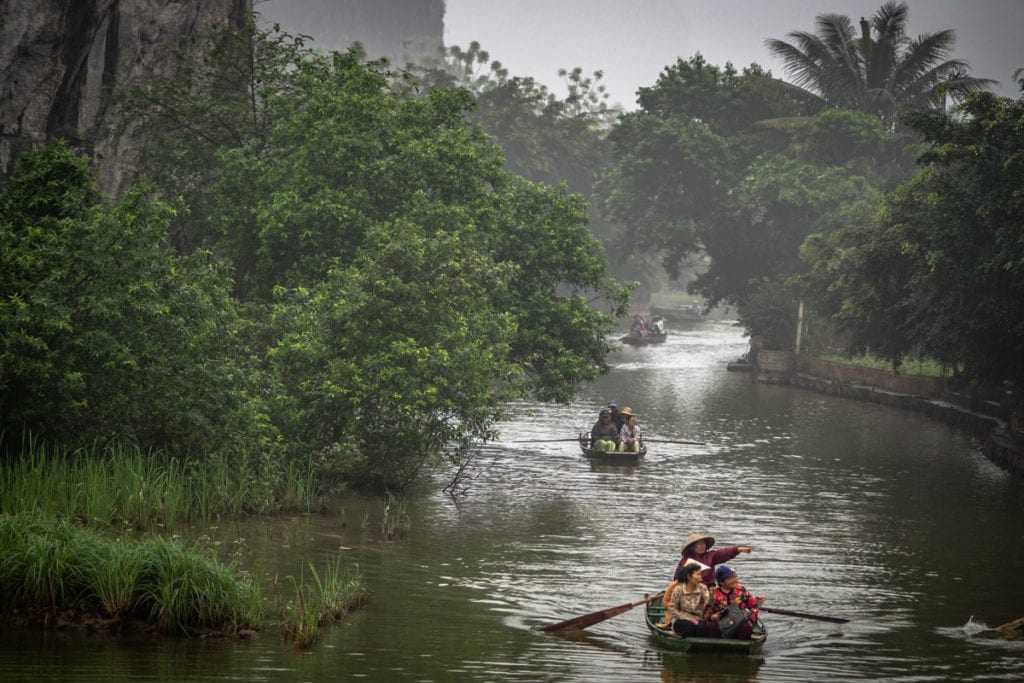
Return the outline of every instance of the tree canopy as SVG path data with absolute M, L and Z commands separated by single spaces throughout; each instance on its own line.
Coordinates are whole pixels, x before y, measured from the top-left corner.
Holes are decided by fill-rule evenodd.
M 922 167 L 912 180 L 888 194 L 876 219 L 852 225 L 807 245 L 820 298 L 842 323 L 854 349 L 869 349 L 899 364 L 904 357 L 924 355 L 960 369 L 965 378 L 984 383 L 1024 383 L 1024 243 L 1020 240 L 1024 223 L 1024 198 L 1020 180 L 1024 175 L 1024 99 L 1014 100 L 983 93 L 969 96 L 955 117 L 936 112 L 920 112 L 905 119 L 929 146 L 920 159 Z
M 579 195 L 518 176 L 507 168 L 501 149 L 469 117 L 475 98 L 462 87 L 434 87 L 415 93 L 399 90 L 386 64 L 364 64 L 358 52 L 313 55 L 291 36 L 250 26 L 243 34 L 216 30 L 202 62 L 189 65 L 178 80 L 151 83 L 126 97 L 124 105 L 155 137 L 149 165 L 151 192 L 135 191 L 110 210 L 99 206 L 83 163 L 64 148 L 41 173 L 27 157 L 22 177 L 7 188 L 4 258 L 21 267 L 4 273 L 4 322 L 10 349 L 35 349 L 5 356 L 5 397 L 19 396 L 18 411 L 4 410 L 5 425 L 51 426 L 53 413 L 81 416 L 53 433 L 78 441 L 119 435 L 173 451 L 222 443 L 208 434 L 232 416 L 232 405 L 257 429 L 240 441 L 268 443 L 287 458 L 313 458 L 355 484 L 394 490 L 409 485 L 426 466 L 463 457 L 472 445 L 494 437 L 493 426 L 508 401 L 520 395 L 567 402 L 579 385 L 607 369 L 608 331 L 628 299 L 628 290 L 607 276 L 604 249 L 586 228 L 587 206 Z M 161 387 L 160 400 L 146 401 L 142 386 Z M 44 248 L 59 251 L 62 259 L 46 259 L 32 251 Z M 61 288 L 51 299 L 39 299 L 54 282 Z M 26 316 L 47 329 L 26 329 Z

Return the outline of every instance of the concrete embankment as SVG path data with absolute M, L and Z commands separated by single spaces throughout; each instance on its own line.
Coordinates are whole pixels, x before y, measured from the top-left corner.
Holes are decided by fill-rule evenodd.
M 945 380 L 941 378 L 899 375 L 886 371 L 832 362 L 788 352 L 760 349 L 751 351 L 751 373 L 754 382 L 789 384 L 836 396 L 878 403 L 883 405 L 916 411 L 970 432 L 982 441 L 984 454 L 998 465 L 1020 476 L 1024 476 L 1024 433 L 1010 428 L 1021 423 L 1020 417 L 1002 404 L 948 390 Z

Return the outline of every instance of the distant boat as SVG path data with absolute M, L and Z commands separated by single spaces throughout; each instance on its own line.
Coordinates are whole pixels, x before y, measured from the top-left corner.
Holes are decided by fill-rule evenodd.
M 659 334 L 636 335 L 628 334 L 619 339 L 623 343 L 633 345 L 644 345 L 649 344 L 662 343 L 666 341 L 668 334 L 666 330 L 666 332 Z
M 640 460 L 645 457 L 647 450 L 646 445 L 641 441 L 639 452 L 625 451 L 621 452 L 617 451 L 608 452 L 593 449 L 589 447 L 590 440 L 588 432 L 579 434 L 579 445 L 583 455 L 592 461 L 607 464 L 614 464 L 635 466 L 639 464 Z
M 663 647 L 677 651 L 728 654 L 741 654 L 748 655 L 760 652 L 766 639 L 766 629 L 760 618 L 755 622 L 751 640 L 743 640 L 724 638 L 691 637 L 685 638 L 677 634 L 670 628 L 660 628 L 656 625 L 664 621 L 665 609 L 660 598 L 647 605 L 644 611 L 645 622 L 656 641 Z

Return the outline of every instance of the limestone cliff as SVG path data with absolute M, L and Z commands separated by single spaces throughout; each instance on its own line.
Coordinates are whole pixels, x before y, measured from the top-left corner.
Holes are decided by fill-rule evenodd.
M 18 156 L 38 145 L 62 136 L 77 148 L 93 156 L 105 191 L 116 192 L 135 175 L 140 143 L 129 135 L 116 138 L 103 135 L 110 118 L 110 93 L 153 76 L 171 76 L 179 66 L 179 52 L 189 39 L 211 23 L 242 26 L 246 13 L 252 10 L 252 0 L 0 0 L 0 180 L 11 172 Z

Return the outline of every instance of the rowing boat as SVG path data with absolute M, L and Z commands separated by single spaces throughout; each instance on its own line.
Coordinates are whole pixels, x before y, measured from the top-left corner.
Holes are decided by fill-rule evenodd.
M 620 342 L 631 345 L 643 345 L 666 342 L 667 336 L 667 332 L 660 334 L 650 334 L 641 336 L 639 335 L 628 334 L 620 338 Z
M 655 640 L 663 647 L 677 651 L 690 652 L 753 654 L 759 653 L 766 639 L 766 630 L 762 620 L 758 619 L 753 628 L 753 636 L 751 640 L 740 640 L 728 638 L 717 638 L 695 637 L 683 638 L 669 628 L 659 628 L 658 624 L 664 620 L 665 609 L 660 598 L 648 604 L 644 611 L 645 622 Z
M 614 451 L 609 452 L 597 450 L 590 448 L 589 443 L 589 434 L 585 433 L 581 433 L 578 440 L 583 456 L 593 461 L 607 464 L 638 465 L 640 461 L 647 454 L 647 447 L 641 440 L 639 452 L 623 451 L 624 452 Z

